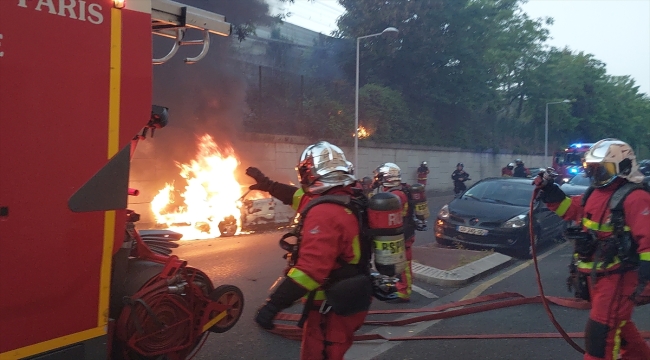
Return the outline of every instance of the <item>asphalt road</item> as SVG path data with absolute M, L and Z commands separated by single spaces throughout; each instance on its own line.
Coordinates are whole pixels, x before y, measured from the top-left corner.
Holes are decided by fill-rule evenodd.
M 230 284 L 240 287 L 244 294 L 245 304 L 243 315 L 234 328 L 223 334 L 212 334 L 195 358 L 200 360 L 225 359 L 298 359 L 300 343 L 267 333 L 258 328 L 252 320 L 256 310 L 266 298 L 270 285 L 277 279 L 284 267 L 283 251 L 276 245 L 282 231 L 233 237 L 183 242 L 175 253 L 210 276 L 215 285 Z M 581 359 L 580 355 L 561 339 L 501 339 L 497 340 L 436 340 L 397 342 L 374 341 L 356 343 L 348 353 L 345 359 L 460 359 L 503 360 L 508 359 L 553 360 Z M 400 327 L 362 328 L 359 333 L 380 333 L 389 336 L 476 334 L 499 334 L 555 331 L 541 305 L 524 305 L 438 321 L 422 323 Z M 480 295 L 507 291 L 532 296 L 538 293 L 533 270 L 528 261 L 517 261 L 508 268 L 463 288 L 441 288 L 416 281 L 415 285 L 421 290 L 413 294 L 411 303 L 405 304 L 387 304 L 375 300 L 372 309 L 397 309 L 430 307 Z M 565 288 L 566 271 L 571 251 L 566 243 L 544 250 L 540 264 L 544 287 L 548 295 L 569 296 Z M 587 311 L 574 310 L 553 306 L 553 310 L 557 319 L 567 331 L 576 332 L 582 331 L 588 315 Z M 650 306 L 636 309 L 635 319 L 640 330 L 650 330 Z M 432 217 L 450 196 L 430 199 Z M 433 243 L 433 235 L 430 231 L 418 233 L 416 244 Z M 398 319 L 401 315 L 389 315 L 381 319 Z M 301 308 L 297 305 L 287 311 L 298 312 Z M 578 344 L 583 345 L 583 339 L 577 339 Z

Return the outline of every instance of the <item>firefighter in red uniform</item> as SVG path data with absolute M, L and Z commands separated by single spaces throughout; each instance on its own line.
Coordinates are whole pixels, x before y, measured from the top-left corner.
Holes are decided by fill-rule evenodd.
M 507 166 L 502 168 L 501 172 L 501 176 L 504 177 L 512 177 L 513 175 L 513 170 L 515 166 L 515 164 L 513 163 L 509 163 Z
M 424 185 L 422 186 L 426 186 L 427 180 L 428 175 L 430 171 L 427 165 L 427 161 L 423 161 L 420 166 L 417 170 L 417 179 L 418 183 Z
M 341 359 L 352 344 L 354 332 L 361 327 L 367 314 L 367 309 L 347 316 L 341 316 L 330 310 L 322 286 L 342 272 L 352 269 L 356 274 L 360 263 L 359 224 L 355 215 L 348 209 L 338 204 L 321 203 L 310 208 L 304 219 L 297 255 L 297 260 L 293 266 L 288 269 L 284 278 L 257 313 L 255 320 L 262 328 L 269 330 L 274 328 L 273 320 L 280 311 L 291 306 L 294 302 L 302 297 L 307 297 L 305 311 L 307 315 L 304 327 L 301 348 L 301 359 L 323 359 L 334 360 Z M 256 168 L 247 168 L 246 173 L 258 182 L 249 188 L 268 192 L 299 212 L 306 207 L 308 203 L 322 195 L 352 195 L 352 187 L 356 181 L 341 149 L 327 142 L 322 141 L 306 148 L 297 167 L 301 188 L 275 182 L 270 180 Z M 367 302 L 369 308 L 371 293 L 364 299 L 359 299 Z
M 415 240 L 415 233 L 416 227 L 414 213 L 414 209 L 410 206 L 408 195 L 404 192 L 406 184 L 401 183 L 401 170 L 395 163 L 384 163 L 374 170 L 375 184 L 382 192 L 391 192 L 399 197 L 402 205 L 402 212 L 404 228 L 404 234 L 407 265 L 404 271 L 399 277 L 400 281 L 396 283 L 397 291 L 397 295 L 400 302 L 409 302 L 412 290 L 412 246 Z
M 535 178 L 535 184 L 542 189 L 541 199 L 562 218 L 580 223 L 581 227 L 572 237 L 575 242 L 576 275 L 582 279 L 579 283 L 588 284 L 588 289 L 582 289 L 592 306 L 585 330 L 586 351 L 584 359 L 606 359 L 645 360 L 650 359 L 650 347 L 641 336 L 631 319 L 634 306 L 650 303 L 650 194 L 639 187 L 644 177 L 638 170 L 634 153 L 629 145 L 617 139 L 604 139 L 593 145 L 584 157 L 585 175 L 591 178 L 592 188 L 583 195 L 568 198 L 552 179 L 551 169 L 541 173 Z M 622 202 L 622 219 L 619 211 L 610 210 L 611 198 Z

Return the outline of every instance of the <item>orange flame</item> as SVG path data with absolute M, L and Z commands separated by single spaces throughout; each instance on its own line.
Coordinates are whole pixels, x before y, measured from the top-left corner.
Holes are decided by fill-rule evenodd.
M 233 215 L 237 220 L 238 228 L 237 232 L 241 231 L 240 211 L 237 206 L 238 200 L 242 193 L 242 186 L 236 181 L 234 173 L 239 163 L 231 147 L 222 152 L 218 147 L 211 136 L 206 134 L 198 139 L 198 149 L 196 158 L 185 164 L 176 163 L 180 170 L 180 175 L 186 180 L 187 184 L 183 190 L 176 189 L 173 183 L 168 183 L 154 198 L 151 203 L 151 208 L 155 216 L 157 223 L 167 225 L 168 229 L 183 234 L 183 239 L 202 239 L 218 237 L 220 233 L 218 225 L 226 216 Z
M 363 126 L 359 126 L 359 127 L 357 130 L 357 132 L 359 139 L 364 139 L 370 137 L 371 134 L 370 131 Z M 355 136 L 353 133 L 353 137 Z

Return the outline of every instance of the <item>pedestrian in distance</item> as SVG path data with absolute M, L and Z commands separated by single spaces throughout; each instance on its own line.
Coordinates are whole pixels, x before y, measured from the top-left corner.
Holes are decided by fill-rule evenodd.
M 365 196 L 370 197 L 372 196 L 373 186 L 372 188 L 373 183 L 373 179 L 367 176 L 362 178 L 361 185 L 363 193 Z
M 467 189 L 465 184 L 465 181 L 471 180 L 468 173 L 464 171 L 464 167 L 463 163 L 458 163 L 454 171 L 451 176 L 454 186 L 454 192 L 457 196 L 463 192 Z
M 426 187 L 427 182 L 427 178 L 430 171 L 425 160 L 420 165 L 417 170 L 417 180 L 419 184 L 421 184 Z
M 513 177 L 518 177 L 523 178 L 530 177 L 530 171 L 524 165 L 523 161 L 520 159 L 516 159 L 515 162 L 515 166 L 513 172 Z
M 375 187 L 381 192 L 390 192 L 398 196 L 400 200 L 402 208 L 406 258 L 407 262 L 405 270 L 399 276 L 399 280 L 396 285 L 397 289 L 398 302 L 409 302 L 412 291 L 412 247 L 415 241 L 415 233 L 417 225 L 414 210 L 410 196 L 409 187 L 406 183 L 402 183 L 401 174 L 401 169 L 395 163 L 385 163 L 378 166 L 374 172 Z
M 583 195 L 568 197 L 554 181 L 557 173 L 551 168 L 541 172 L 534 180 L 534 184 L 542 191 L 540 198 L 549 208 L 566 220 L 578 222 L 579 227 L 567 231 L 567 236 L 574 245 L 574 254 L 568 284 L 576 290 L 576 297 L 591 301 L 591 309 L 585 329 L 585 360 L 633 360 L 650 359 L 650 347 L 631 320 L 634 307 L 650 303 L 650 190 L 643 182 L 643 175 L 639 171 L 633 149 L 626 143 L 616 139 L 604 139 L 594 144 L 585 155 L 583 166 L 587 177 L 591 179 L 591 186 Z
M 344 316 L 330 306 L 325 295 L 324 287 L 332 291 L 337 284 L 369 272 L 368 262 L 362 261 L 359 246 L 360 226 L 356 215 L 343 206 L 329 202 L 313 203 L 317 198 L 327 195 L 351 195 L 356 182 L 351 165 L 340 148 L 325 141 L 321 141 L 307 147 L 300 158 L 297 168 L 301 188 L 272 181 L 257 168 L 249 167 L 245 173 L 257 181 L 250 189 L 266 191 L 284 203 L 291 206 L 298 212 L 307 211 L 299 222 L 298 244 L 288 255 L 289 263 L 284 275 L 265 303 L 256 313 L 255 320 L 260 327 L 271 331 L 275 326 L 274 319 L 279 312 L 289 307 L 296 301 L 303 297 L 303 331 L 300 360 L 320 359 L 341 360 L 352 344 L 354 332 L 363 325 L 373 293 L 364 293 L 361 285 L 348 291 L 358 304 L 345 304 L 355 309 L 351 314 Z

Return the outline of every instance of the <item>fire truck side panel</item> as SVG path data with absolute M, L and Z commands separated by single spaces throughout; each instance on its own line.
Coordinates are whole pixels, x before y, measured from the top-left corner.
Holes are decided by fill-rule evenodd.
M 5 290 L 0 292 L 0 359 L 16 359 L 31 356 L 106 335 L 111 256 L 115 240 L 122 242 L 124 231 L 124 210 L 72 212 L 68 206 L 69 198 L 100 170 L 114 154 L 129 144 L 130 140 L 149 119 L 151 100 L 151 31 L 149 14 L 127 9 L 113 9 L 113 0 L 62 1 L 0 0 L 0 175 L 0 207 L 4 209 L 0 221 L 0 278 Z M 110 183 L 106 183 L 106 191 L 113 191 Z

